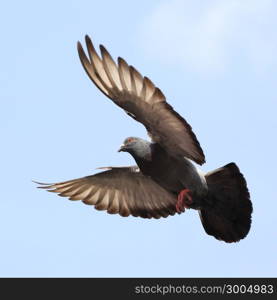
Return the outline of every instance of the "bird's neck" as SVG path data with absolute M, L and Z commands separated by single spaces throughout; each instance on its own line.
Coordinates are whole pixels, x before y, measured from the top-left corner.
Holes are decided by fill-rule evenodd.
M 138 149 L 136 149 L 132 151 L 129 152 L 135 160 L 137 164 L 140 168 L 141 169 L 145 166 L 149 165 L 151 163 L 152 157 L 152 152 L 151 143 L 145 143 L 145 145 L 144 145 Z
M 151 166 L 152 162 L 151 159 L 148 159 L 140 157 L 136 155 L 132 155 L 136 162 L 136 163 L 140 170 L 144 175 L 146 175 L 150 176 L 151 174 L 151 170 L 152 164 Z
M 150 176 L 152 171 L 154 171 L 152 169 L 154 149 L 154 144 L 148 143 L 150 144 L 145 144 L 145 146 L 140 148 L 140 151 L 130 152 L 131 156 L 132 155 L 143 174 L 148 175 Z
M 142 162 L 150 162 L 152 157 L 152 154 L 150 148 L 149 151 L 145 151 L 137 153 L 138 152 L 130 152 L 130 153 L 136 161 L 137 163 Z

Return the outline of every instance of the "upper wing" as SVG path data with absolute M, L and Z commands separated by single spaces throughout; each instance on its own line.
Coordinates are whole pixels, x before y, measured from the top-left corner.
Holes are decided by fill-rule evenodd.
M 40 188 L 46 189 L 49 191 L 59 193 L 60 196 L 69 197 L 70 200 L 82 200 L 83 204 L 94 205 L 97 210 L 107 210 L 108 213 L 114 214 L 118 213 L 122 216 L 127 216 L 132 215 L 136 217 L 139 216 L 145 218 L 155 218 L 166 217 L 169 215 L 174 215 L 176 211 L 175 205 L 176 201 L 175 197 L 160 186 L 151 179 L 145 176 L 139 171 L 138 167 L 126 167 L 110 168 L 110 170 L 93 175 L 81 178 L 53 184 L 48 184 L 38 183 Z
M 78 53 L 83 66 L 90 78 L 100 90 L 116 104 L 125 110 L 131 116 L 145 126 L 153 140 L 158 143 L 172 156 L 184 156 L 191 159 L 200 164 L 205 163 L 205 157 L 198 141 L 189 124 L 167 103 L 164 95 L 147 77 L 143 77 L 134 67 L 128 65 L 122 58 L 118 57 L 118 66 L 114 61 L 106 49 L 101 44 L 100 47 L 102 58 L 99 57 L 89 37 L 86 35 L 86 42 L 89 58 L 86 55 L 79 41 L 78 44 Z

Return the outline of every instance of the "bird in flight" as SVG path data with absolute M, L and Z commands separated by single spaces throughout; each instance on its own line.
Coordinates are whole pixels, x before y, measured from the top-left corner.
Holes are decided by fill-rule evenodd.
M 152 140 L 151 142 L 137 137 L 126 137 L 118 152 L 127 152 L 136 160 L 136 165 L 123 167 L 107 167 L 105 171 L 85 177 L 52 184 L 39 183 L 39 187 L 58 194 L 71 200 L 81 200 L 84 204 L 92 205 L 99 210 L 105 210 L 111 214 L 118 214 L 125 217 L 131 216 L 146 218 L 158 218 L 181 213 L 190 208 L 198 211 L 203 226 L 206 233 L 226 242 L 236 242 L 244 238 L 250 230 L 251 222 L 252 205 L 245 179 L 234 162 L 205 174 L 197 168 L 193 162 L 202 165 L 205 161 L 204 153 L 190 125 L 168 104 L 162 91 L 148 78 L 140 74 L 133 66 L 129 65 L 123 58 L 119 57 L 116 63 L 104 46 L 100 45 L 101 57 L 96 51 L 90 38 L 85 36 L 88 56 L 79 41 L 77 45 L 80 60 L 87 74 L 98 89 L 126 112 L 130 117 L 143 124 Z

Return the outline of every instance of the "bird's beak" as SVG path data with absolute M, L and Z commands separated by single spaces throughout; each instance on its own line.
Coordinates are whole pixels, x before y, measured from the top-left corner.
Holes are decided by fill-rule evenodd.
M 122 144 L 118 150 L 118 152 L 124 152 L 126 149 L 124 144 Z

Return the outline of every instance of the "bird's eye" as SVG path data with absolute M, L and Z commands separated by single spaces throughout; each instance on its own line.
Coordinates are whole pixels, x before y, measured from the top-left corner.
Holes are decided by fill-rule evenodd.
M 135 139 L 131 138 L 128 138 L 127 141 L 127 143 L 129 143 L 133 141 Z

